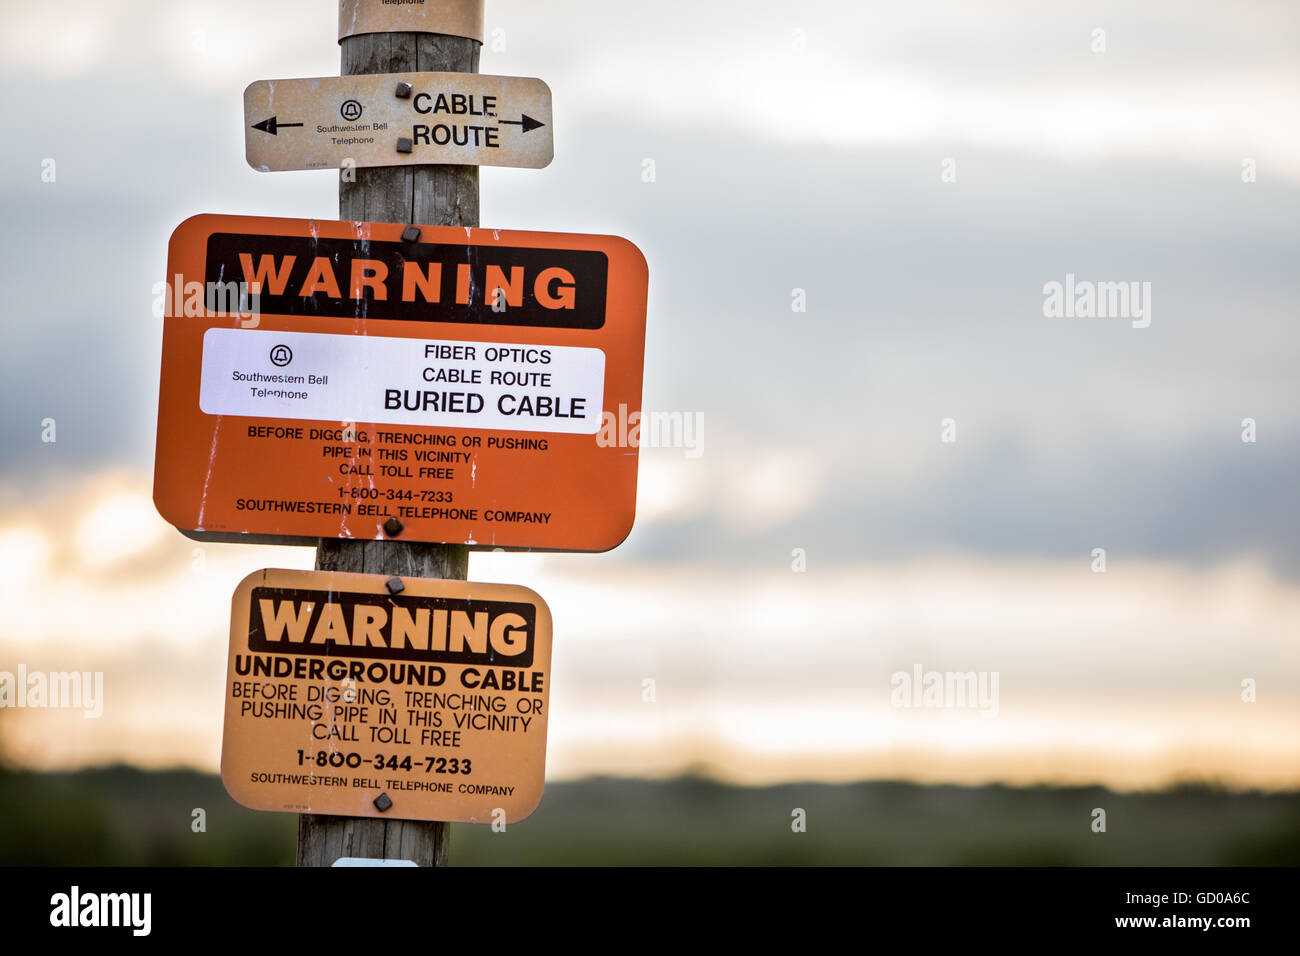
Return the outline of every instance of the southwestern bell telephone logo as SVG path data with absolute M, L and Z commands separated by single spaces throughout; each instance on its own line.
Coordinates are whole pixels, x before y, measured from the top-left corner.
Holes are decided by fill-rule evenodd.
M 282 344 L 278 344 L 270 351 L 269 358 L 273 365 L 282 368 L 287 366 L 293 361 L 293 351 L 286 345 Z

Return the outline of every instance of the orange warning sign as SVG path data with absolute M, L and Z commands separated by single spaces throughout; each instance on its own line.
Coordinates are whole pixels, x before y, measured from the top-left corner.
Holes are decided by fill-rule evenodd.
M 207 540 L 309 544 L 321 537 L 457 543 L 484 548 L 601 551 L 616 547 L 629 533 L 634 519 L 638 452 L 623 423 L 638 420 L 641 405 L 647 285 L 647 264 L 635 245 L 615 237 L 461 228 L 203 215 L 178 226 L 169 248 L 169 294 L 164 327 L 154 499 L 162 516 L 189 535 Z
M 536 592 L 517 586 L 323 572 L 262 570 L 241 581 L 233 597 L 221 770 L 224 787 L 238 803 L 255 810 L 473 823 L 511 823 L 527 817 L 541 801 L 544 782 L 552 629 L 550 611 Z

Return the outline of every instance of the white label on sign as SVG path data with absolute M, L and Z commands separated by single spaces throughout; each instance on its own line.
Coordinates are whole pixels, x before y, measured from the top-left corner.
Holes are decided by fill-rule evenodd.
M 484 428 L 513 431 L 596 434 L 602 421 L 605 354 L 596 348 L 214 328 L 205 332 L 199 404 L 204 414 L 452 428 Z

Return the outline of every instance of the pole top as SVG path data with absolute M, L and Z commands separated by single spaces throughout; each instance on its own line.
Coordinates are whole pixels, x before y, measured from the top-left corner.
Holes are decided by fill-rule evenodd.
M 484 39 L 484 0 L 410 0 L 404 3 L 386 3 L 381 0 L 339 0 L 339 42 L 351 36 L 373 33 L 429 33 L 470 38 L 482 43 Z

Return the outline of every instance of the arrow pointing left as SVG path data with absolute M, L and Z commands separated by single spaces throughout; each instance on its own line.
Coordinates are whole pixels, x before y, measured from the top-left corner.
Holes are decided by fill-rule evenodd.
M 278 123 L 276 115 L 271 117 L 259 123 L 253 124 L 252 128 L 274 135 L 278 135 L 278 129 L 294 127 L 302 127 L 304 124 L 300 122 L 296 123 Z

